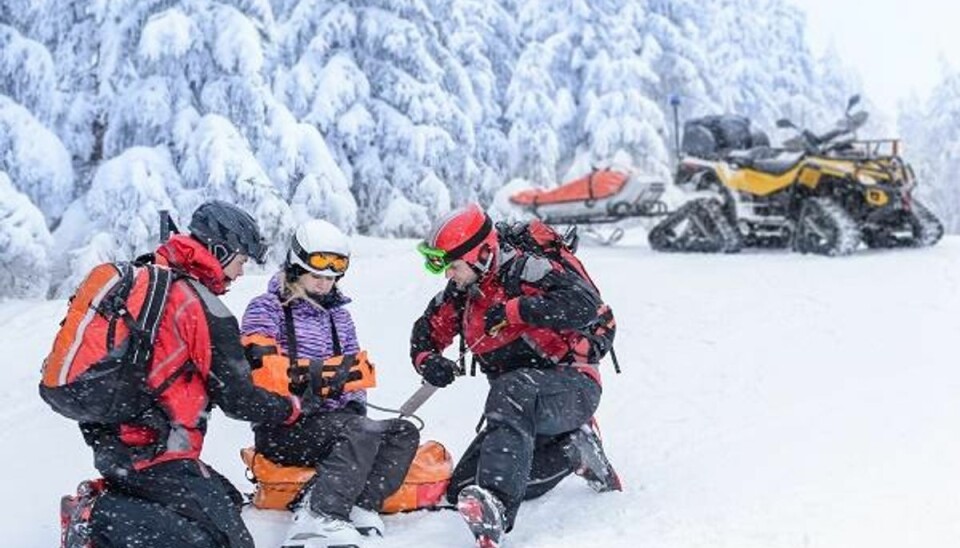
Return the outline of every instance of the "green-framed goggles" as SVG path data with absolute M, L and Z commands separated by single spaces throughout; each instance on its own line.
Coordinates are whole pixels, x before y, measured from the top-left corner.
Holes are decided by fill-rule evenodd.
M 439 275 L 445 272 L 450 266 L 452 261 L 449 257 L 448 252 L 442 249 L 431 247 L 427 242 L 423 241 L 418 244 L 417 249 L 423 256 L 425 260 L 424 266 L 428 272 Z

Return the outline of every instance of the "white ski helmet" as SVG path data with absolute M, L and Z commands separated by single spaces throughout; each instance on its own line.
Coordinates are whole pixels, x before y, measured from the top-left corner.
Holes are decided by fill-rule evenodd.
M 345 234 L 333 224 L 323 220 L 310 220 L 300 225 L 293 235 L 287 257 L 287 266 L 297 266 L 308 272 L 318 275 L 336 277 L 342 277 L 349 266 L 350 250 L 349 240 Z

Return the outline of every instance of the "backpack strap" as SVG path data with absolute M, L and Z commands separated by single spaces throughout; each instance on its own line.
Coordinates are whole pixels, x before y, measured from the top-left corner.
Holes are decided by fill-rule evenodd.
M 120 276 L 119 282 L 97 306 L 96 311 L 105 318 L 109 319 L 106 336 L 106 346 L 108 353 L 115 348 L 116 325 L 119 320 L 123 320 L 132 333 L 135 328 L 134 322 L 130 317 L 125 304 L 134 283 L 135 270 L 131 264 L 123 262 L 114 265 Z M 144 311 L 148 303 L 144 302 Z
M 343 389 L 346 383 L 351 370 L 356 360 L 354 355 L 344 356 L 333 376 L 324 384 L 331 389 L 327 397 L 331 399 L 336 399 L 343 393 Z M 332 342 L 333 344 L 333 356 L 340 356 L 343 354 L 341 344 L 335 322 L 332 314 L 328 311 Z
M 297 340 L 295 326 L 291 308 L 287 305 L 283 305 L 282 308 L 284 316 L 284 321 L 285 333 L 287 340 L 287 352 L 291 366 L 291 367 L 295 366 L 298 358 Z
M 515 298 L 523 295 L 522 288 L 522 278 L 523 272 L 530 255 L 524 253 L 517 256 L 509 263 L 508 267 L 501 272 L 500 279 L 508 298 Z
M 334 319 L 332 313 L 328 312 L 330 325 L 331 335 L 333 346 L 333 355 L 338 356 L 343 353 L 338 333 Z
M 140 314 L 136 322 L 136 329 L 147 345 L 138 345 L 134 350 L 132 362 L 137 364 L 140 359 L 148 360 L 152 357 L 153 347 L 172 284 L 178 276 L 169 269 L 145 262 L 135 264 L 145 267 L 149 276 L 147 292 Z M 193 369 L 193 364 L 188 360 L 168 377 L 155 389 L 150 392 L 155 400 L 180 377 L 185 373 Z M 131 329 L 132 337 L 135 329 Z M 141 357 L 141 352 L 146 353 Z
M 151 343 L 155 340 L 158 328 L 174 277 L 173 273 L 168 269 L 154 265 L 147 265 L 149 276 L 149 282 L 146 300 L 137 321 L 139 326 L 148 336 Z
M 284 317 L 284 326 L 287 342 L 287 351 L 289 362 L 288 370 L 289 386 L 291 394 L 302 395 L 309 387 L 309 369 L 298 365 L 298 351 L 296 331 L 293 317 L 292 308 L 288 305 L 282 305 Z

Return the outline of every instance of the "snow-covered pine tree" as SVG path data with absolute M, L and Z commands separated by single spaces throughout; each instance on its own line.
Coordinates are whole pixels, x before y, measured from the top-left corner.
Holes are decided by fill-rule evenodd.
M 0 94 L 0 171 L 6 172 L 14 188 L 26 195 L 43 213 L 49 227 L 55 226 L 72 198 L 74 176 L 69 154 L 55 134 L 42 125 L 28 110 L 5 95 Z
M 953 69 L 946 61 L 941 63 L 942 79 L 934 88 L 925 104 L 918 100 L 900 105 L 899 127 L 905 144 L 905 159 L 912 164 L 918 179 L 917 194 L 941 219 L 947 232 L 960 233 L 960 123 L 960 71 Z
M 48 50 L 40 43 L 24 37 L 18 30 L 11 26 L 0 24 L 0 95 L 6 95 L 16 102 L 26 107 L 45 125 L 49 125 L 52 120 L 58 98 L 55 88 L 56 75 L 53 61 Z
M 642 30 L 645 39 L 654 38 L 661 52 L 652 65 L 660 79 L 656 83 L 658 98 L 668 98 L 673 95 L 692 100 L 691 115 L 696 116 L 715 113 L 712 97 L 715 92 L 715 84 L 707 79 L 709 63 L 708 55 L 704 48 L 706 28 L 709 22 L 703 19 L 704 11 L 702 4 L 689 0 L 648 0 Z
M 816 132 L 825 132 L 842 116 L 847 97 L 837 97 L 840 93 L 836 90 L 825 86 L 819 71 L 821 64 L 811 51 L 806 36 L 806 22 L 804 13 L 794 6 L 779 0 L 771 0 L 765 8 L 778 29 L 772 51 L 770 68 L 780 67 L 774 72 L 771 84 L 779 109 L 779 115 L 790 119 Z
M 610 0 L 591 4 L 592 14 L 583 27 L 572 51 L 571 68 L 584 75 L 576 96 L 579 104 L 580 134 L 592 166 L 604 166 L 625 155 L 629 165 L 647 173 L 669 176 L 669 155 L 665 143 L 668 137 L 666 123 L 656 99 L 659 78 L 653 67 L 663 51 L 652 35 L 643 36 L 640 32 L 647 15 L 638 3 L 627 0 Z
M 65 247 L 69 261 L 54 267 L 57 283 L 56 294 L 68 296 L 92 267 L 103 262 L 119 260 L 130 260 L 155 248 L 159 241 L 159 211 L 164 210 L 175 211 L 171 197 L 183 194 L 179 175 L 166 146 L 152 147 L 130 147 L 117 156 L 101 164 L 97 170 L 89 191 L 70 209 L 82 211 L 81 225 L 72 225 L 73 218 L 57 233 L 58 247 Z M 73 231 L 78 228 L 85 233 L 82 238 L 61 231 Z
M 84 30 L 92 33 L 85 43 L 96 43 L 96 56 L 83 60 L 86 74 L 77 78 L 76 95 L 91 94 L 92 99 L 82 101 L 91 112 L 84 117 L 102 125 L 102 132 L 93 131 L 97 145 L 90 158 L 139 160 L 139 156 L 122 154 L 131 147 L 167 146 L 186 193 L 176 190 L 163 199 L 159 194 L 148 194 L 159 201 L 171 200 L 181 217 L 205 199 L 213 197 L 234 201 L 256 215 L 271 243 L 285 242 L 295 221 L 286 200 L 292 198 L 289 180 L 278 181 L 276 188 L 265 172 L 264 164 L 275 174 L 300 177 L 320 164 L 325 171 L 331 166 L 309 158 L 317 155 L 317 135 L 305 139 L 290 135 L 289 115 L 285 117 L 283 105 L 273 100 L 272 91 L 263 77 L 265 44 L 275 28 L 270 5 L 264 1 L 206 2 L 159 0 L 146 2 L 124 0 L 93 4 L 84 11 L 73 11 L 76 20 L 83 16 Z M 117 226 L 118 220 L 93 220 L 96 226 Z M 350 222 L 349 199 L 343 218 Z M 345 185 L 339 184 L 339 192 L 346 193 Z M 319 180 L 319 173 L 307 173 Z M 313 192 L 314 204 L 320 192 Z
M 0 5 L 0 24 L 10 25 L 22 30 L 29 28 L 31 21 L 35 21 L 38 16 L 37 3 L 35 0 L 4 0 Z
M 558 134 L 557 120 L 561 117 L 558 112 L 572 107 L 572 101 L 568 91 L 558 89 L 550 76 L 548 58 L 548 49 L 542 44 L 535 42 L 527 45 L 519 59 L 507 91 L 507 108 L 505 115 L 510 125 L 508 136 L 510 147 L 510 172 L 513 176 L 529 181 L 535 186 L 548 187 L 557 184 L 557 168 L 562 153 Z
M 465 104 L 465 111 L 470 117 L 476 129 L 476 160 L 479 171 L 478 186 L 471 188 L 458 184 L 450 185 L 454 203 L 462 203 L 470 199 L 478 199 L 485 204 L 489 204 L 494 194 L 504 183 L 508 174 L 510 154 L 503 114 L 504 97 L 519 53 L 518 30 L 514 17 L 501 2 L 478 0 L 436 0 L 434 4 L 437 22 L 443 42 L 459 62 L 471 84 L 472 94 L 462 94 Z
M 28 196 L 20 192 L 14 187 L 6 173 L 0 170 L 0 300 L 7 298 L 45 298 L 51 277 L 49 252 L 52 245 L 52 239 L 43 215 L 33 204 Z
M 721 113 L 721 109 L 714 99 L 717 95 L 715 83 L 709 77 L 711 71 L 709 57 L 704 48 L 704 33 L 712 24 L 706 17 L 707 11 L 703 3 L 690 0 L 647 0 L 648 10 L 644 18 L 641 30 L 647 50 L 657 47 L 661 53 L 655 57 L 652 68 L 657 77 L 654 94 L 649 97 L 659 106 L 668 122 L 671 150 L 674 154 L 674 113 L 671 101 L 674 97 L 680 101 L 678 113 L 685 119 Z
M 103 156 L 102 152 L 104 127 L 103 103 L 100 99 L 101 75 L 98 68 L 103 36 L 100 27 L 101 12 L 99 3 L 68 0 L 45 0 L 41 2 L 28 2 L 31 15 L 24 21 L 27 35 L 46 45 L 54 60 L 57 88 L 60 92 L 57 100 L 56 119 L 52 127 L 70 153 L 75 169 L 77 195 L 82 194 L 89 187 L 92 171 Z
M 507 116 L 511 123 L 511 140 L 521 159 L 515 163 L 516 174 L 538 184 L 558 183 L 553 173 L 564 173 L 571 164 L 608 165 L 616 159 L 646 171 L 664 173 L 667 161 L 665 120 L 659 107 L 650 97 L 656 97 L 658 78 L 652 67 L 662 52 L 655 40 L 641 33 L 647 14 L 641 4 L 615 0 L 588 3 L 580 0 L 567 0 L 562 2 L 530 3 L 521 8 L 519 21 L 527 42 L 511 83 Z
M 725 113 L 734 113 L 750 117 L 756 126 L 767 131 L 775 127 L 775 121 L 781 117 L 779 100 L 774 88 L 774 80 L 782 68 L 777 64 L 779 55 L 776 34 L 769 29 L 779 29 L 791 22 L 773 18 L 767 11 L 769 0 L 718 0 L 706 6 L 710 13 L 704 20 L 712 20 L 712 25 L 706 29 L 705 44 L 710 57 L 710 67 L 709 80 L 716 83 L 717 101 Z M 795 119 L 796 123 L 803 124 L 805 119 Z
M 295 4 L 285 2 L 286 11 L 280 13 L 280 60 L 275 85 L 278 96 L 300 120 L 316 125 L 324 133 L 338 161 L 344 160 L 360 207 L 358 223 L 361 230 L 387 235 L 419 235 L 429 228 L 430 215 L 450 209 L 450 185 L 476 186 L 475 127 L 463 107 L 471 102 L 472 88 L 461 67 L 440 41 L 429 6 L 417 0 L 398 2 L 359 0 L 335 3 L 307 0 Z
M 511 163 L 514 168 L 513 174 L 540 186 L 558 184 L 558 173 L 563 173 L 575 160 L 576 149 L 584 141 L 579 127 L 578 94 L 582 81 L 582 67 L 574 55 L 582 30 L 592 16 L 592 5 L 582 0 L 564 0 L 557 2 L 530 2 L 519 6 L 517 15 L 523 46 L 508 92 L 506 117 L 510 126 L 509 135 L 512 151 L 517 155 Z
M 816 60 L 815 69 L 815 80 L 819 94 L 818 100 L 824 109 L 815 117 L 818 129 L 823 130 L 826 125 L 837 120 L 842 113 L 850 97 L 855 94 L 861 94 L 862 102 L 856 109 L 865 108 L 870 112 L 871 119 L 877 118 L 878 112 L 870 107 L 867 98 L 863 95 L 861 82 L 854 67 L 845 66 L 836 50 L 831 46 Z
M 350 190 L 349 180 L 338 165 L 319 130 L 313 125 L 297 121 L 285 106 L 272 99 L 268 104 L 268 133 L 263 144 L 257 152 L 258 159 L 281 194 L 291 205 L 296 223 L 318 218 L 332 222 L 348 233 L 356 228 L 358 206 Z
M 822 82 L 822 64 L 813 54 L 807 41 L 805 16 L 802 11 L 782 0 L 718 0 L 706 6 L 704 21 L 709 21 L 705 34 L 706 50 L 710 59 L 709 80 L 715 82 L 716 100 L 725 112 L 741 114 L 751 118 L 754 127 L 773 134 L 777 118 L 788 117 L 798 125 L 821 133 L 842 114 L 846 98 L 837 103 L 836 96 L 840 93 L 833 88 L 837 81 Z
M 268 32 L 273 18 L 268 9 L 266 15 L 252 2 L 145 2 L 125 0 L 107 4 L 104 8 L 102 32 L 105 38 L 98 70 L 114 92 L 106 112 L 108 124 L 104 145 L 106 157 L 113 157 L 129 146 L 150 146 L 175 142 L 174 125 L 185 111 L 194 110 L 198 115 L 217 114 L 229 120 L 254 148 L 259 145 L 265 126 L 266 98 L 270 92 L 260 76 L 264 56 L 261 32 Z
M 183 122 L 191 126 L 190 130 L 184 133 L 185 139 L 177 143 L 176 149 L 183 159 L 180 168 L 183 185 L 189 191 L 174 199 L 179 211 L 188 213 L 206 199 L 215 198 L 227 200 L 250 212 L 257 220 L 263 237 L 272 244 L 270 257 L 277 262 L 282 260 L 286 243 L 295 226 L 292 210 L 270 181 L 246 140 L 229 120 L 217 114 L 208 114 L 199 119 Z

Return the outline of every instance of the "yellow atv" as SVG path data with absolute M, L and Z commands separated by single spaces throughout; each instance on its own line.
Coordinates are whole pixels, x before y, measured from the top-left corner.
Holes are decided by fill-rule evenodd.
M 870 247 L 915 247 L 933 245 L 943 236 L 943 228 L 937 217 L 911 196 L 916 183 L 912 169 L 899 157 L 897 140 L 855 140 L 855 133 L 867 120 L 867 112 L 849 113 L 860 97 L 852 96 L 837 128 L 821 135 L 797 128 L 790 120 L 780 120 L 777 127 L 798 129 L 798 135 L 784 143 L 784 148 L 770 148 L 764 135 L 749 131 L 749 122 L 739 117 L 710 117 L 686 122 L 681 157 L 676 180 L 678 186 L 700 194 L 656 224 L 648 236 L 652 248 L 663 251 L 736 252 L 745 247 L 789 247 L 796 251 L 834 256 L 850 254 L 863 242 Z

